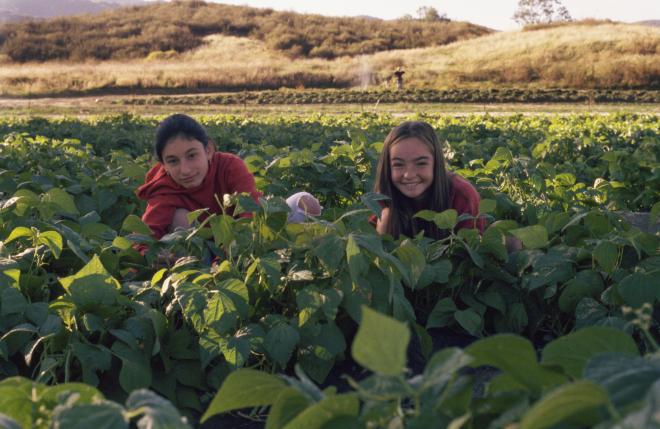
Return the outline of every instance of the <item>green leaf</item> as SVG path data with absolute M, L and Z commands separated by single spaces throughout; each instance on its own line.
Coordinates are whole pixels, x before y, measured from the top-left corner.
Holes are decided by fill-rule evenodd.
M 118 404 L 108 401 L 99 402 L 101 403 L 57 407 L 54 411 L 52 419 L 53 427 L 57 428 L 78 429 L 87 429 L 91 428 L 100 429 L 129 429 L 129 424 L 128 420 L 124 415 L 124 409 Z
M 575 379 L 582 377 L 583 370 L 587 362 L 594 356 L 600 353 L 615 352 L 631 355 L 638 355 L 636 343 L 629 335 L 622 331 L 612 328 L 595 326 L 586 328 L 559 338 L 546 345 L 543 351 L 543 357 L 542 361 L 544 365 L 557 365 L 563 368 L 566 373 Z
M 654 225 L 657 221 L 658 217 L 660 214 L 660 201 L 657 201 L 652 207 L 650 211 L 650 216 L 649 221 L 650 225 Z
M 266 422 L 265 429 L 282 429 L 282 428 L 311 404 L 310 400 L 305 397 L 294 388 L 287 388 L 281 392 L 269 410 L 268 417 Z
M 495 211 L 496 207 L 496 201 L 491 199 L 482 199 L 479 204 L 479 213 L 482 214 L 488 213 L 492 213 Z
M 346 255 L 350 273 L 352 278 L 355 279 L 365 272 L 368 268 L 369 265 L 365 257 L 361 253 L 361 251 L 357 243 L 354 235 L 350 234 L 348 237 L 346 247 Z
M 126 406 L 129 412 L 134 411 L 140 411 L 144 415 L 138 420 L 137 425 L 139 429 L 161 428 L 166 429 L 181 429 L 190 428 L 178 411 L 169 401 L 148 390 L 141 389 L 131 393 L 126 402 Z
M 473 358 L 462 350 L 452 347 L 448 347 L 434 354 L 429 361 L 424 370 L 422 381 L 422 389 L 435 389 L 442 388 L 448 382 L 455 377 L 458 371 L 472 362 Z
M 344 394 L 342 395 L 329 396 L 307 408 L 298 415 L 283 428 L 286 429 L 321 429 L 323 425 L 338 417 L 346 416 L 347 417 L 357 418 L 359 411 L 360 402 L 356 394 Z
M 457 308 L 454 302 L 451 298 L 447 297 L 438 301 L 431 312 L 427 321 L 426 327 L 427 329 L 447 326 L 454 320 L 454 313 L 456 312 Z
M 299 332 L 289 324 L 285 323 L 277 323 L 274 327 L 270 329 L 266 335 L 264 342 L 264 347 L 269 355 L 283 368 L 286 366 L 296 346 L 299 342 L 300 338 Z
M 423 252 L 411 241 L 406 238 L 395 251 L 395 254 L 401 261 L 407 269 L 407 273 L 402 273 L 407 279 L 408 286 L 415 290 L 422 273 L 426 266 L 426 262 Z
M 42 196 L 42 201 L 46 203 L 50 203 L 55 205 L 59 210 L 59 211 L 70 214 L 78 215 L 79 213 L 74 200 L 72 196 L 68 194 L 65 190 L 58 188 L 53 188 L 48 191 Z
M 219 246 L 222 245 L 225 250 L 229 250 L 234 239 L 233 226 L 234 221 L 231 216 L 223 215 L 217 215 L 210 218 L 209 222 L 214 239 L 215 244 Z
M 471 309 L 464 310 L 455 311 L 454 316 L 461 327 L 462 327 L 469 333 L 476 336 L 480 334 L 481 330 L 482 320 L 481 316 L 478 313 Z
M 500 228 L 490 226 L 484 233 L 482 237 L 481 247 L 501 261 L 505 262 L 508 258 L 508 256 L 505 244 L 505 236 Z
M 536 353 L 530 341 L 522 337 L 508 334 L 500 334 L 479 340 L 467 347 L 464 351 L 474 357 L 473 368 L 484 365 L 497 367 L 532 393 L 539 396 L 543 390 L 562 383 L 566 380 L 565 376 L 554 372 L 539 365 L 536 358 Z
M 22 314 L 28 308 L 28 302 L 18 289 L 11 287 L 3 290 L 0 294 L 0 316 L 5 316 L 13 314 Z
M 545 227 L 540 225 L 531 226 L 512 230 L 509 232 L 522 241 L 524 246 L 529 249 L 538 249 L 547 246 L 548 242 L 548 233 Z
M 360 200 L 379 218 L 380 218 L 382 210 L 382 205 L 381 207 L 380 201 L 386 201 L 391 199 L 384 195 L 372 192 L 368 192 L 360 196 Z
M 51 251 L 56 259 L 60 257 L 63 247 L 63 241 L 62 237 L 58 232 L 54 231 L 47 231 L 45 232 L 40 232 L 37 236 L 37 243 L 46 245 Z
M 593 256 L 600 266 L 605 272 L 609 273 L 613 272 L 617 265 L 618 258 L 619 254 L 618 246 L 610 241 L 601 241 L 595 248 L 593 252 Z
M 121 341 L 115 341 L 111 348 L 112 352 L 122 361 L 122 366 L 119 375 L 119 383 L 126 393 L 142 388 L 147 388 L 151 385 L 152 377 L 151 367 L 147 358 L 141 353 L 127 345 Z
M 244 408 L 271 405 L 287 387 L 286 383 L 276 376 L 263 372 L 250 369 L 238 369 L 228 375 L 218 392 L 212 400 L 207 410 L 201 418 L 202 423 L 212 416 L 223 412 Z
M 362 318 L 352 348 L 352 357 L 362 366 L 372 371 L 386 375 L 394 375 L 403 373 L 406 362 L 406 352 L 410 337 L 409 329 L 405 324 L 375 311 L 362 305 Z
M 121 226 L 121 230 L 131 233 L 136 233 L 151 236 L 153 231 L 137 216 L 132 214 L 125 218 Z
M 421 218 L 425 220 L 434 222 L 438 228 L 443 229 L 453 229 L 457 222 L 458 215 L 456 210 L 452 209 L 449 209 L 439 213 L 428 210 L 423 210 L 417 213 L 414 217 Z
M 32 237 L 34 236 L 34 232 L 32 229 L 25 227 L 20 226 L 13 229 L 10 234 L 4 242 L 6 244 L 7 244 L 19 238 L 26 237 Z
M 94 255 L 90 262 L 74 275 L 58 279 L 64 288 L 70 295 L 75 304 L 83 311 L 90 311 L 103 305 L 114 305 L 119 295 L 120 283 L 111 276 L 102 264 L 98 256 Z
M 604 284 L 601 275 L 597 272 L 589 270 L 577 272 L 575 278 L 566 283 L 559 299 L 559 306 L 562 311 L 567 312 L 573 312 L 580 301 L 584 298 L 589 297 L 596 298 L 601 294 L 604 289 Z
M 660 294 L 658 284 L 653 275 L 640 273 L 634 273 L 622 279 L 616 286 L 616 288 L 626 304 L 634 308 L 638 308 L 647 303 L 653 304 Z
M 313 248 L 312 254 L 317 257 L 323 265 L 328 271 L 333 272 L 339 268 L 345 256 L 345 247 L 340 237 L 334 234 L 330 234 L 322 237 Z
M 610 398 L 617 408 L 621 409 L 638 402 L 653 384 L 660 381 L 660 362 L 629 354 L 617 353 L 602 353 L 595 356 L 587 362 L 583 375 L 588 379 L 605 388 L 609 393 Z
M 609 402 L 607 392 L 601 387 L 591 382 L 582 380 L 562 386 L 554 390 L 532 406 L 523 418 L 520 425 L 520 429 L 544 429 L 553 427 L 573 416 L 590 411 Z

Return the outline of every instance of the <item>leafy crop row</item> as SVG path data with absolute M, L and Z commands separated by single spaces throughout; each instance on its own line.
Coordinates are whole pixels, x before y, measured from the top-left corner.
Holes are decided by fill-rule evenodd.
M 280 90 L 250 91 L 212 95 L 163 96 L 144 98 L 128 98 L 116 100 L 116 103 L 124 105 L 217 105 L 250 104 L 266 105 L 275 104 L 363 104 L 386 103 L 589 103 L 619 103 L 623 102 L 646 103 L 657 103 L 660 99 L 660 95 L 657 90 L 601 90 L 535 89 L 494 89 L 450 89 L 446 90 L 424 89 L 407 89 L 402 91 L 380 90 Z
M 123 116 L 89 121 L 29 119 L 5 121 L 0 159 L 0 378 L 19 376 L 47 384 L 83 382 L 117 403 L 112 414 L 124 424 L 139 414 L 129 395 L 144 388 L 155 390 L 194 422 L 206 409 L 216 391 L 244 368 L 289 373 L 297 366 L 299 379 L 288 378 L 290 385 L 324 383 L 336 364 L 350 358 L 378 374 L 397 375 L 357 389 L 346 406 L 367 425 L 371 412 L 383 419 L 439 418 L 458 419 L 480 428 L 481 419 L 519 421 L 557 387 L 560 400 L 576 395 L 593 396 L 592 409 L 614 403 L 615 411 L 597 421 L 617 421 L 653 402 L 617 401 L 614 391 L 581 381 L 581 377 L 603 384 L 567 362 L 575 356 L 546 360 L 546 352 L 570 333 L 604 325 L 627 333 L 606 331 L 609 337 L 634 336 L 638 350 L 651 357 L 657 351 L 659 290 L 654 280 L 660 268 L 659 236 L 629 225 L 617 209 L 644 209 L 658 215 L 659 172 L 658 118 L 641 116 L 468 118 L 428 117 L 446 143 L 449 166 L 477 185 L 483 198 L 479 211 L 493 222 L 482 236 L 464 229 L 437 242 L 420 237 L 397 240 L 377 236 L 365 218 L 379 207 L 369 185 L 382 138 L 394 119 L 367 115 L 354 118 L 250 119 L 231 117 L 201 118 L 221 147 L 239 153 L 256 176 L 258 186 L 268 195 L 258 207 L 249 198 L 233 197 L 241 209 L 256 213 L 250 220 L 214 215 L 191 229 L 153 240 L 138 216 L 143 208 L 133 193 L 149 166 L 148 143 L 156 120 Z M 408 328 L 427 359 L 434 353 L 430 335 L 438 327 L 484 338 L 463 352 L 456 349 L 429 361 L 426 371 L 445 374 L 424 388 L 402 376 L 400 356 L 396 374 L 367 356 L 375 345 L 359 338 L 369 308 L 401 321 L 399 350 L 406 350 Z M 426 409 L 425 389 L 445 389 L 444 377 L 463 381 L 461 370 L 472 360 L 500 368 L 509 378 L 491 385 L 486 397 L 472 397 L 469 381 L 457 383 L 447 395 L 457 402 L 443 418 Z M 310 189 L 325 205 L 324 217 L 303 225 L 286 225 L 287 207 L 281 199 L 295 189 Z M 55 407 L 66 406 L 66 397 L 43 403 L 48 412 L 29 421 L 38 427 L 62 417 Z M 424 212 L 420 215 L 450 230 L 460 219 L 452 210 L 441 213 Z M 561 366 L 560 371 L 537 366 L 533 346 L 517 336 L 488 337 L 505 333 L 522 334 L 543 350 L 544 364 Z M 289 391 L 298 412 L 324 399 L 315 392 L 304 402 Z M 508 254 L 503 243 L 508 235 L 521 239 L 523 250 Z M 159 252 L 173 252 L 181 257 L 173 266 L 158 265 Z M 1 386 L 29 389 L 32 382 L 10 377 Z M 533 357 L 505 367 L 508 354 L 530 353 Z M 393 383 L 382 393 L 393 401 L 372 398 L 381 383 Z M 546 383 L 522 374 L 553 372 Z M 11 414 L 12 405 L 0 399 L 0 413 Z M 133 249 L 136 243 L 149 245 L 144 256 Z M 348 351 L 353 337 L 363 352 Z M 650 387 L 650 382 L 635 392 L 639 400 Z M 583 363 L 600 358 L 594 353 L 580 358 Z M 103 396 L 81 402 L 96 407 Z M 220 260 L 212 266 L 202 262 L 216 257 Z M 445 358 L 459 363 L 445 368 Z M 39 404 L 38 396 L 23 404 Z M 267 405 L 243 402 L 242 406 Z

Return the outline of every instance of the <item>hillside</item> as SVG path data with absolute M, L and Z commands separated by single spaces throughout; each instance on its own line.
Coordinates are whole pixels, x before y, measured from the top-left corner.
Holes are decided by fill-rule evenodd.
M 492 30 L 465 22 L 405 20 L 386 21 L 367 18 L 337 18 L 228 5 L 195 1 L 180 1 L 112 10 L 90 16 L 60 18 L 36 22 L 25 22 L 6 24 L 0 30 L 0 52 L 13 61 L 82 60 L 132 59 L 145 57 L 155 51 L 186 52 L 202 45 L 207 35 L 237 36 L 262 41 L 270 48 L 285 53 L 288 57 L 331 58 L 369 54 L 385 50 L 414 48 L 441 45 L 490 33 Z
M 600 25 L 571 25 L 533 31 L 517 31 L 497 33 L 444 46 L 391 51 L 353 57 L 343 57 L 329 60 L 320 58 L 301 58 L 293 60 L 287 53 L 274 49 L 262 41 L 245 37 L 214 35 L 206 36 L 199 47 L 181 54 L 164 52 L 144 60 L 67 63 L 58 62 L 21 64 L 4 63 L 0 70 L 0 95 L 39 95 L 69 93 L 125 93 L 237 91 L 288 88 L 392 88 L 391 74 L 399 65 L 405 69 L 406 88 L 487 88 L 660 89 L 660 29 L 646 26 L 608 23 Z
M 18 21 L 27 19 L 38 18 L 40 19 L 71 15 L 77 15 L 85 13 L 97 13 L 123 6 L 143 4 L 143 0 L 32 0 L 0 0 L 0 22 Z

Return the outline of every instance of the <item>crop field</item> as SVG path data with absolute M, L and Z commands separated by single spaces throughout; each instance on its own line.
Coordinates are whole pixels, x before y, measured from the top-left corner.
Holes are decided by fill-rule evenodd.
M 227 427 L 306 428 L 652 428 L 660 426 L 660 228 L 660 122 L 655 114 L 461 116 L 419 114 L 410 118 L 431 122 L 445 146 L 449 168 L 473 182 L 481 194 L 480 214 L 490 222 L 485 232 L 451 230 L 461 219 L 454 210 L 418 213 L 450 232 L 438 242 L 421 236 L 395 240 L 377 235 L 367 218 L 380 212 L 379 196 L 371 192 L 376 161 L 386 133 L 403 118 L 364 112 L 356 115 L 197 116 L 221 150 L 236 153 L 245 161 L 265 196 L 259 205 L 241 195 L 220 197 L 254 216 L 248 219 L 213 214 L 186 231 L 174 232 L 157 241 L 140 219 L 144 206 L 134 193 L 151 164 L 150 145 L 159 117 L 121 115 L 74 118 L 2 117 L 0 128 L 0 427 L 130 428 Z M 322 216 L 302 224 L 287 224 L 285 197 L 300 189 L 316 194 L 324 208 Z M 173 265 L 164 265 L 157 256 L 165 250 L 180 256 Z M 521 239 L 523 249 L 507 254 L 506 237 Z M 144 256 L 134 249 L 146 245 Z

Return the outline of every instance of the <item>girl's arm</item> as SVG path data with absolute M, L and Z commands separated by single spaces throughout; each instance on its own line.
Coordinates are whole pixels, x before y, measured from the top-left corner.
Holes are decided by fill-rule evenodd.
M 190 226 L 187 216 L 190 212 L 189 210 L 182 208 L 177 208 L 174 213 L 172 220 L 172 222 L 169 227 L 169 231 L 174 231 L 178 228 L 188 229 Z

